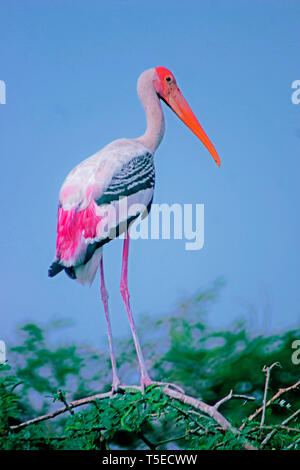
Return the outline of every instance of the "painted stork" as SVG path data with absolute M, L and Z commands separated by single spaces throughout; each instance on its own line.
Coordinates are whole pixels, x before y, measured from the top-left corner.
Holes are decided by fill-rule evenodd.
M 172 73 L 164 67 L 156 67 L 143 72 L 138 79 L 137 88 L 138 95 L 145 110 L 147 125 L 145 133 L 141 137 L 130 139 L 119 139 L 112 142 L 96 153 L 79 164 L 69 173 L 62 186 L 59 196 L 56 253 L 56 257 L 47 274 L 52 277 L 64 270 L 70 278 L 77 280 L 80 284 L 92 283 L 100 266 L 101 293 L 107 324 L 113 378 L 112 387 L 115 392 L 120 384 L 117 372 L 108 307 L 108 295 L 105 284 L 103 266 L 103 246 L 112 239 L 125 232 L 120 289 L 128 316 L 139 363 L 142 389 L 153 383 L 146 368 L 130 306 L 127 278 L 129 247 L 129 226 L 138 216 L 146 216 L 150 209 L 153 197 L 155 179 L 154 154 L 163 138 L 165 130 L 165 123 L 160 99 L 164 101 L 206 146 L 219 167 L 220 159 L 214 147 L 200 125 L 179 89 Z

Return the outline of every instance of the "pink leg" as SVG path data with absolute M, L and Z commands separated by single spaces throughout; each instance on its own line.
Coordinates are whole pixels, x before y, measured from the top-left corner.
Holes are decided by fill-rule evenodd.
M 100 262 L 101 289 L 101 297 L 103 302 L 107 324 L 108 332 L 109 344 L 111 360 L 113 377 L 112 387 L 113 391 L 117 390 L 120 383 L 117 373 L 116 363 L 115 358 L 113 344 L 111 327 L 109 315 L 108 304 L 108 293 L 106 289 L 104 278 L 103 261 L 103 254 L 102 254 Z
M 128 316 L 132 333 L 135 346 L 138 358 L 141 375 L 141 384 L 143 388 L 153 383 L 148 374 L 139 342 L 134 321 L 131 310 L 130 306 L 128 286 L 127 278 L 128 268 L 129 242 L 129 234 L 127 231 L 124 243 L 123 253 L 122 268 L 120 290 L 122 297 L 124 301 Z

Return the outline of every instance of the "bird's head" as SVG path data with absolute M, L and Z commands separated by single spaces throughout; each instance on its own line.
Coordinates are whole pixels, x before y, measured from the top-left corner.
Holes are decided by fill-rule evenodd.
M 221 165 L 220 159 L 213 145 L 202 128 L 192 111 L 189 105 L 182 94 L 176 82 L 174 75 L 167 69 L 163 67 L 155 67 L 155 77 L 153 83 L 157 94 L 193 132 L 202 142 L 210 152 L 217 165 Z

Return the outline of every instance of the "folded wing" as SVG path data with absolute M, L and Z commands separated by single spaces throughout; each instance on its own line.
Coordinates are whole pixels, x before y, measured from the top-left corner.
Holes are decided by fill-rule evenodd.
M 147 150 L 139 155 L 130 156 L 129 160 L 117 165 L 114 172 L 109 168 L 112 175 L 106 183 L 102 180 L 107 179 L 107 165 L 101 164 L 87 165 L 85 160 L 80 179 L 79 166 L 73 174 L 64 184 L 61 191 L 58 211 L 56 257 L 50 268 L 48 273 L 51 278 L 64 269 L 71 278 L 77 279 L 81 282 L 92 282 L 98 268 L 101 254 L 101 247 L 106 243 L 128 229 L 129 224 L 143 212 L 143 208 L 149 210 L 152 202 L 155 177 L 153 161 L 153 157 Z

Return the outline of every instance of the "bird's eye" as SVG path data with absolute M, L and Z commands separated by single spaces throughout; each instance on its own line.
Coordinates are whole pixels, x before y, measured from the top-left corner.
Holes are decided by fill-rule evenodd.
M 167 82 L 170 82 L 171 81 L 171 77 L 169 76 L 167 76 L 166 79 Z

